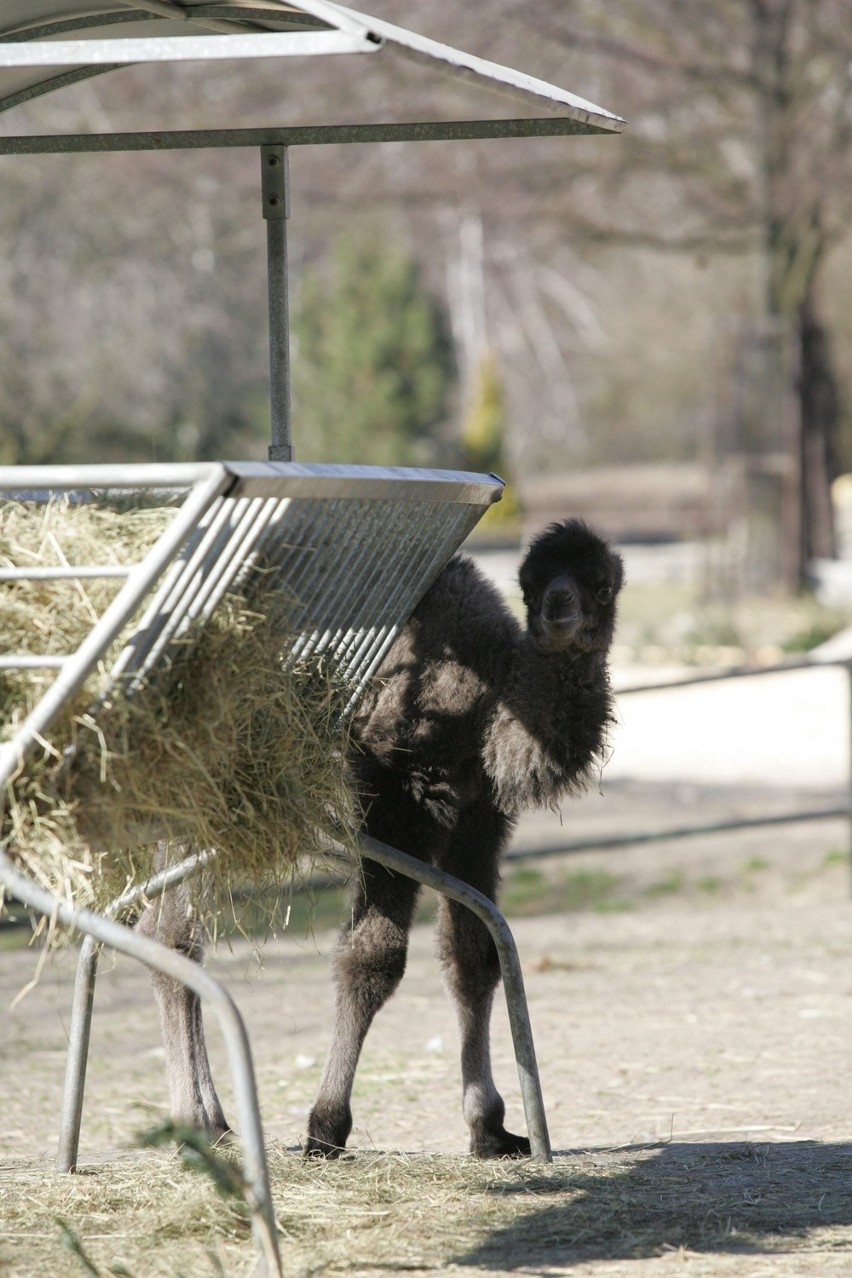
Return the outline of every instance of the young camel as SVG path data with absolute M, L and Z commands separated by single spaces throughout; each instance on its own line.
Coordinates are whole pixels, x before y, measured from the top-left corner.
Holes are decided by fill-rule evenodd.
M 501 856 L 522 808 L 555 804 L 562 796 L 581 790 L 603 762 L 612 709 L 607 660 L 623 573 L 621 558 L 581 521 L 571 520 L 550 526 L 532 542 L 519 572 L 528 625 L 520 627 L 500 596 L 469 559 L 456 556 L 422 600 L 374 680 L 355 721 L 352 767 L 363 804 L 365 830 L 376 838 L 442 868 L 495 899 Z M 365 861 L 336 957 L 337 1006 L 331 1048 L 308 1126 L 307 1154 L 334 1156 L 344 1147 L 352 1125 L 350 1098 L 359 1053 L 374 1015 L 398 986 L 405 968 L 408 935 L 419 887 L 415 882 Z M 474 1154 L 482 1158 L 528 1155 L 529 1140 L 504 1130 L 504 1104 L 494 1084 L 490 1065 L 489 1022 L 499 966 L 495 947 L 484 925 L 460 904 L 440 898 L 437 949 L 460 1028 L 463 1106 Z
M 607 663 L 624 569 L 620 557 L 581 520 L 552 524 L 533 541 L 519 571 L 527 622 L 522 629 L 497 592 L 468 558 L 455 557 L 421 601 L 373 680 L 354 721 L 350 767 L 362 801 L 364 830 L 374 837 L 452 873 L 495 900 L 500 859 L 522 808 L 549 805 L 584 788 L 604 762 L 613 711 Z M 344 1147 L 352 1126 L 350 1100 L 358 1057 L 371 1022 L 402 979 L 418 884 L 364 861 L 335 961 L 337 1000 L 333 1037 L 318 1095 L 309 1118 L 306 1154 L 335 1157 Z M 492 1078 L 489 1041 L 491 1007 L 499 973 L 496 950 L 484 925 L 462 906 L 440 898 L 437 950 L 460 1027 L 463 1106 L 474 1154 L 484 1158 L 528 1155 L 529 1140 L 504 1130 L 504 1105 Z M 155 977 L 174 1122 L 204 1129 L 215 1139 L 229 1130 L 210 1074 L 197 995 L 161 977 Z M 203 946 L 185 888 L 176 888 L 141 919 L 139 927 L 200 961 Z

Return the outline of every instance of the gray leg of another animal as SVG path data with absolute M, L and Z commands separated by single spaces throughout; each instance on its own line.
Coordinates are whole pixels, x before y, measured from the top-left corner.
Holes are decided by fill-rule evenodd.
M 367 1032 L 377 1012 L 395 991 L 405 971 L 409 930 L 420 885 L 385 869 L 362 862 L 361 879 L 355 891 L 350 922 L 342 933 L 335 959 L 336 1009 L 332 1038 L 317 1097 L 309 1117 L 305 1154 L 315 1156 L 336 1157 L 344 1147 L 352 1128 L 351 1095 L 358 1060 Z
M 230 1130 L 214 1087 L 206 1048 L 200 997 L 184 985 L 159 972 L 151 971 L 151 980 L 160 1017 L 170 1098 L 171 1118 L 175 1124 L 204 1130 L 214 1141 Z M 204 948 L 201 928 L 189 890 L 181 883 L 149 905 L 136 926 L 138 932 L 158 940 L 199 963 L 203 959 Z M 162 851 L 158 856 L 158 868 L 162 868 Z

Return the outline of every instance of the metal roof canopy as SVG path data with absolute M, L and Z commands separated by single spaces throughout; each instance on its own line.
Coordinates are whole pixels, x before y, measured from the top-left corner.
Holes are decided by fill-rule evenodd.
M 529 108 L 549 114 L 516 119 L 494 117 L 448 121 L 391 121 L 368 124 L 2 136 L 0 155 L 129 151 L 259 146 L 261 152 L 263 215 L 267 222 L 272 437 L 269 460 L 292 460 L 286 222 L 289 215 L 287 147 L 295 145 L 381 141 L 420 141 L 620 133 L 625 120 L 554 85 L 457 50 L 327 0 L 181 0 L 0 0 L 0 114 L 42 95 L 125 65 L 340 54 L 400 55 L 485 89 L 511 96 Z

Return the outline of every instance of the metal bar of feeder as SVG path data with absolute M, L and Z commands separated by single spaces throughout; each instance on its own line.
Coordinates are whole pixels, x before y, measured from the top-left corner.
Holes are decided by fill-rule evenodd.
M 26 494 L 42 494 L 52 491 L 82 491 L 105 489 L 132 490 L 147 488 L 170 490 L 187 488 L 207 478 L 220 463 L 197 463 L 135 464 L 131 467 L 124 465 L 98 464 L 28 465 L 0 466 L 0 494 L 22 491 Z
M 40 67 L 63 66 L 110 67 L 146 63 L 268 58 L 375 52 L 381 47 L 381 42 L 354 31 L 301 30 L 297 32 L 262 31 L 204 36 L 109 37 L 98 39 L 39 41 L 16 41 L 9 39 L 0 44 L 0 67 Z
M 72 580 L 122 578 L 127 577 L 135 565 L 91 565 L 81 566 L 66 565 L 50 567 L 35 566 L 27 568 L 0 568 L 0 582 L 58 580 Z
M 847 705 L 849 740 L 849 766 L 847 800 L 849 833 L 848 834 L 848 849 L 850 870 L 852 873 L 852 662 L 845 662 L 844 664 L 847 674 L 848 696 L 848 707 Z
M 84 1092 L 88 1060 L 97 968 L 101 945 L 92 935 L 85 935 L 78 957 L 69 1026 L 68 1041 L 56 1164 L 57 1173 L 69 1173 L 76 1170 L 79 1147 Z
M 389 142 L 460 141 L 601 134 L 612 130 L 566 117 L 549 116 L 523 119 L 472 120 L 224 129 L 168 130 L 120 133 L 45 135 L 17 135 L 0 138 L 0 154 L 56 154 L 126 152 L 257 147 L 263 145 L 327 145 Z
M 38 655 L 28 654 L 8 655 L 0 656 L 0 670 L 6 669 L 10 670 L 61 669 L 73 654 L 66 654 Z

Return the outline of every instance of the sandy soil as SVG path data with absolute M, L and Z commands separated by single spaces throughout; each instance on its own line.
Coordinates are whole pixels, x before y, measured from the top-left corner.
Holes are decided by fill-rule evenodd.
M 520 865 L 535 868 L 538 899 L 558 896 L 571 876 L 608 885 L 588 909 L 510 919 L 521 952 L 552 1140 L 559 1159 L 591 1188 L 608 1159 L 618 1158 L 625 1206 L 576 1232 L 566 1206 L 543 1207 L 541 1240 L 495 1234 L 488 1246 L 440 1265 L 440 1271 L 666 1277 L 841 1275 L 852 1272 L 852 1124 L 847 1103 L 852 1013 L 852 912 L 847 821 L 835 818 L 773 825 L 565 854 L 566 847 L 687 825 L 840 806 L 847 769 L 845 688 L 833 672 L 818 672 L 772 698 L 776 730 L 763 733 L 771 761 L 745 763 L 735 750 L 723 768 L 720 730 L 735 708 L 744 728 L 769 713 L 765 679 L 753 697 L 742 683 L 732 695 L 698 689 L 686 713 L 703 716 L 701 734 L 685 732 L 669 693 L 622 705 L 621 745 L 602 789 L 559 813 L 527 817 L 518 832 L 514 851 L 554 853 Z M 459 1100 L 455 1029 L 433 957 L 431 931 L 423 925 L 413 935 L 409 970 L 401 991 L 378 1019 L 365 1048 L 355 1092 L 354 1149 L 461 1153 L 467 1147 Z M 329 960 L 334 931 L 269 940 L 258 957 L 244 941 L 220 949 L 210 965 L 237 995 L 253 1041 L 265 1125 L 270 1140 L 297 1149 L 326 1049 L 331 1011 Z M 38 963 L 33 951 L 5 950 L 0 963 L 0 1112 L 4 1121 L 0 1177 L 54 1157 L 75 952 L 66 949 L 44 962 L 36 986 L 20 998 Z M 157 1020 L 144 973 L 127 960 L 106 958 L 99 981 L 81 1154 L 84 1163 L 125 1155 L 135 1133 L 167 1112 Z M 524 1122 L 504 1008 L 497 1006 L 494 1030 L 495 1072 L 508 1104 L 507 1125 L 521 1130 Z M 222 1044 L 214 1027 L 210 1049 L 227 1113 L 233 1111 Z M 726 1186 L 727 1224 L 705 1229 L 718 1185 Z M 692 744 L 674 752 L 662 747 L 674 738 Z M 0 1273 L 6 1243 L 0 1221 Z

